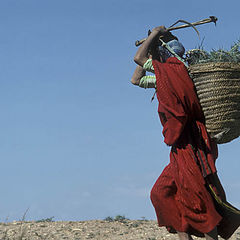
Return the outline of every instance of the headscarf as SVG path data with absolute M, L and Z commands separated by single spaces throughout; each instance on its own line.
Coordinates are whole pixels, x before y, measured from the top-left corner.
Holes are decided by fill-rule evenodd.
M 175 39 L 173 40 L 172 40 L 166 43 L 178 56 L 182 57 L 185 51 L 185 50 L 184 46 L 177 40 Z M 165 61 L 170 57 L 174 57 L 172 53 L 169 52 L 165 47 L 161 46 L 157 47 L 159 48 L 159 54 L 161 55 L 163 62 L 167 62 Z

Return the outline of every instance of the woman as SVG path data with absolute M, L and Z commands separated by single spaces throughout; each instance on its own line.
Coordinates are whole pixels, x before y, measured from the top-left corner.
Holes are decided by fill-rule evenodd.
M 224 190 L 218 178 L 215 163 L 217 156 L 217 144 L 211 139 L 206 130 L 204 116 L 195 91 L 194 85 L 181 58 L 184 53 L 184 47 L 178 42 L 177 38 L 170 33 L 162 26 L 155 28 L 138 50 L 135 56 L 134 60 L 138 65 L 131 80 L 132 83 L 146 88 L 151 87 L 156 88 L 157 97 L 159 102 L 158 111 L 163 130 L 164 142 L 171 147 L 170 158 L 170 162 L 157 180 L 152 189 L 151 194 L 151 199 L 156 212 L 159 226 L 166 226 L 169 232 L 177 232 L 180 239 L 183 240 L 192 239 L 191 235 L 200 236 L 204 236 L 209 240 L 214 240 L 218 239 L 218 234 L 226 239 L 230 237 L 240 224 L 240 219 L 232 218 L 226 219 L 221 212 L 217 211 L 209 189 L 214 189 L 214 191 L 220 199 L 226 203 L 226 198 Z M 156 76 L 145 76 L 146 71 L 154 72 Z M 162 43 L 168 43 L 167 50 L 163 48 Z M 149 52 L 153 56 L 149 58 Z M 159 44 L 159 38 L 162 39 Z

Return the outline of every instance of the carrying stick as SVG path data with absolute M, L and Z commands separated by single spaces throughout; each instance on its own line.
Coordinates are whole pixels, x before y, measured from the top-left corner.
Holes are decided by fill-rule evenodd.
M 193 23 L 189 23 L 183 20 L 180 20 L 176 22 L 176 23 L 172 25 L 168 28 L 165 30 L 170 31 L 171 31 L 175 30 L 189 27 L 193 27 L 197 33 L 198 33 L 197 29 L 194 26 L 200 25 L 213 22 L 216 26 L 217 19 L 218 20 L 215 16 L 210 16 L 209 18 L 201 20 L 202 21 L 198 21 Z M 135 43 L 136 46 L 138 46 L 142 44 L 147 38 L 145 38 L 141 40 L 137 40 Z M 186 24 L 174 27 L 173 26 L 179 22 L 183 22 L 186 23 Z

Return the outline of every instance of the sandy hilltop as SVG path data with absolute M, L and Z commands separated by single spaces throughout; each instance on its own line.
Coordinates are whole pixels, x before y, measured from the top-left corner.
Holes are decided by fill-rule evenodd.
M 101 240 L 162 240 L 166 239 L 171 240 L 177 239 L 177 236 L 173 234 L 169 234 L 164 228 L 159 228 L 156 221 L 144 220 L 130 220 L 122 218 L 114 219 L 108 218 L 110 219 L 101 220 L 79 221 L 78 222 L 68 221 L 63 222 L 59 221 L 53 221 L 48 219 L 37 221 L 19 221 L 8 223 L 0 223 L 0 240 L 38 240 L 42 239 L 47 240 L 61 240 L 63 239 L 80 240 L 90 239 Z M 240 227 L 231 238 L 231 240 L 235 240 L 240 239 Z M 193 238 L 197 240 L 202 238 Z

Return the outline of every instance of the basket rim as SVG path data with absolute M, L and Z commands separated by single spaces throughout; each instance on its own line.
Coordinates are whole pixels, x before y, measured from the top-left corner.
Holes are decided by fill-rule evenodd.
M 233 72 L 240 72 L 240 63 L 232 62 L 209 62 L 207 63 L 203 63 L 193 64 L 188 66 L 188 69 L 191 74 L 194 73 L 202 73 L 207 72 L 205 73 L 214 72 L 224 72 L 228 71 Z

